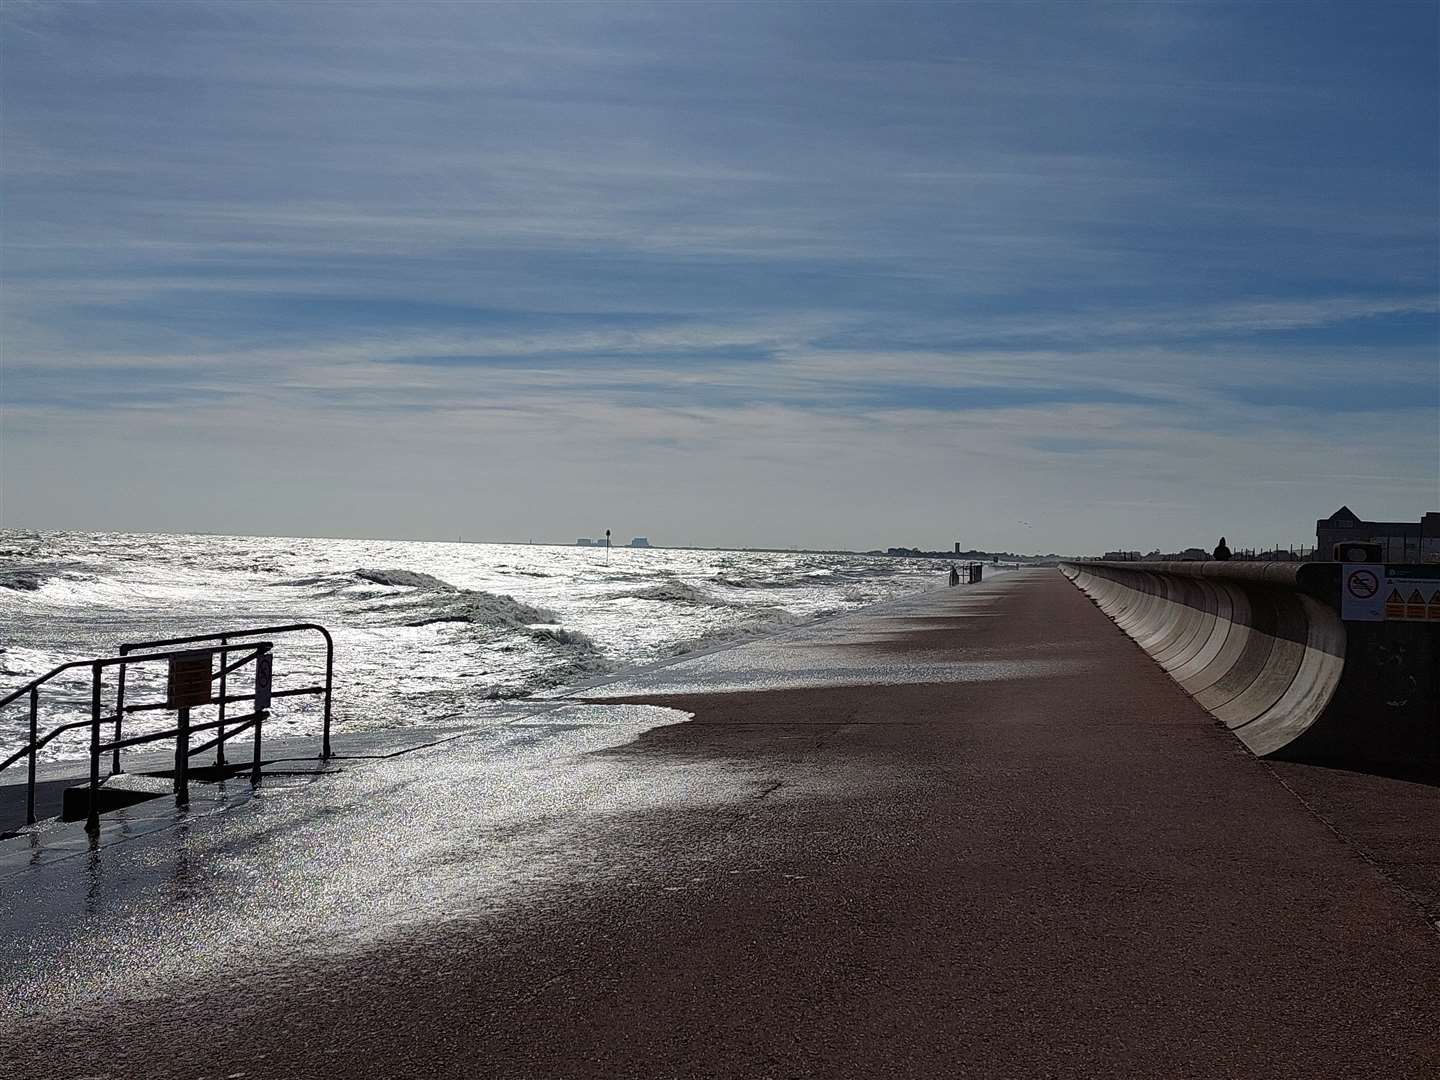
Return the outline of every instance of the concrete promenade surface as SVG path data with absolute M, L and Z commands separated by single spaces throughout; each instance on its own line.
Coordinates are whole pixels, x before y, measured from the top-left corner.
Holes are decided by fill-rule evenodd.
M 126 813 L 109 814 L 100 848 L 67 852 L 58 832 L 38 865 L 0 865 L 0 1076 L 220 1077 L 1433 1077 L 1440 1072 L 1440 936 L 1418 903 L 1199 707 L 1057 571 L 1021 571 L 615 680 L 574 699 L 537 703 L 448 744 L 320 777 L 275 777 L 253 798 L 211 803 L 127 836 Z

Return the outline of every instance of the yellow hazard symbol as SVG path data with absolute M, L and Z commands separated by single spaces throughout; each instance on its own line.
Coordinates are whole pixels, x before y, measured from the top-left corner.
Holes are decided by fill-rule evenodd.
M 1406 603 L 1405 618 L 1423 620 L 1426 616 L 1426 603 L 1418 588 L 1411 591 Z
M 1432 593 L 1427 608 L 1427 618 L 1431 621 L 1440 621 L 1440 588 L 1436 588 Z
M 1406 605 L 1403 598 L 1397 589 L 1392 589 L 1385 602 L 1385 614 L 1387 618 L 1404 618 Z

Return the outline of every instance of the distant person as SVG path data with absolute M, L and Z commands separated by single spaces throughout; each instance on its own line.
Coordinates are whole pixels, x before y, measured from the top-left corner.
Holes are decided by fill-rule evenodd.
M 949 585 L 952 587 L 958 586 L 960 579 L 957 567 L 952 563 L 949 573 Z
M 1232 556 L 1232 551 L 1227 547 L 1226 539 L 1223 535 L 1213 552 L 1213 559 L 1220 561 L 1230 560 Z

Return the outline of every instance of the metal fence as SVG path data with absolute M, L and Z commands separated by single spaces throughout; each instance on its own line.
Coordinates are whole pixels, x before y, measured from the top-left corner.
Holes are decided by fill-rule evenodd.
M 256 784 L 260 777 L 263 726 L 274 698 L 323 695 L 322 760 L 331 757 L 334 646 L 330 632 L 318 624 L 304 623 L 123 644 L 116 656 L 64 663 L 0 699 L 0 710 L 26 697 L 29 710 L 28 741 L 0 764 L 0 772 L 26 758 L 26 826 L 35 824 L 36 767 L 40 750 L 65 732 L 89 727 L 89 793 L 86 829 L 98 831 L 102 755 L 111 753 L 110 777 L 121 772 L 121 750 L 161 740 L 175 739 L 174 790 L 178 806 L 188 803 L 189 758 L 214 748 L 217 768 L 226 769 L 225 744 L 246 731 L 252 732 L 251 781 Z M 324 684 L 273 690 L 274 643 L 268 637 L 304 631 L 318 632 L 326 643 Z M 40 735 L 39 716 L 42 690 L 65 671 L 90 668 L 90 714 L 87 719 L 61 724 Z M 126 675 L 131 667 L 165 663 L 168 677 L 165 700 L 130 705 L 125 702 Z M 177 713 L 174 727 L 126 736 L 123 723 L 128 715 L 165 710 Z M 103 678 L 107 669 L 118 669 L 114 712 L 106 715 L 103 705 Z M 231 676 L 252 665 L 254 679 L 251 693 L 231 693 Z M 196 706 L 216 706 L 216 720 L 192 725 L 189 711 Z M 241 702 L 254 702 L 251 712 L 238 716 L 228 714 L 228 706 Z M 199 745 L 190 744 L 193 734 L 214 730 L 215 736 Z M 102 735 L 105 725 L 113 725 L 108 740 Z

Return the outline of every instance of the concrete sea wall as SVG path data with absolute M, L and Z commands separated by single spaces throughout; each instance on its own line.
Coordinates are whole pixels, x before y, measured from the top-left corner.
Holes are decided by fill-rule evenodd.
M 1343 623 L 1338 615 L 1339 563 L 1119 563 L 1071 562 L 1060 569 L 1177 681 L 1197 702 L 1228 727 L 1257 755 L 1382 767 L 1403 773 L 1440 774 L 1440 623 Z

